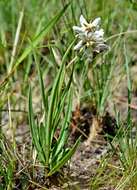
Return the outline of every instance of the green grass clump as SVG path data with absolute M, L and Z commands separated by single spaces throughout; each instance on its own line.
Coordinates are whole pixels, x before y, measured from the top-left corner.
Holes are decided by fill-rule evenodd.
M 22 189 L 49 188 L 56 177 L 63 176 L 63 169 L 71 159 L 75 151 L 79 151 L 77 147 L 79 140 L 72 144 L 72 148 L 68 145 L 70 133 L 76 111 L 86 105 L 88 107 L 95 110 L 93 114 L 93 120 L 97 119 L 98 126 L 103 128 L 103 118 L 105 118 L 107 113 L 114 118 L 115 136 L 105 135 L 109 140 L 108 146 L 110 151 L 103 157 L 97 160 L 98 166 L 88 184 L 90 189 L 112 188 L 118 190 L 137 189 L 137 168 L 136 163 L 137 141 L 136 128 L 137 124 L 136 117 L 136 103 L 137 81 L 136 73 L 137 69 L 136 53 L 137 13 L 137 4 L 135 0 L 126 0 L 122 1 L 112 0 L 65 0 L 44 0 L 27 0 L 23 1 L 13 0 L 1 0 L 0 3 L 0 109 L 0 189 Z M 106 52 L 97 54 L 90 63 L 85 58 L 82 51 L 78 52 L 73 49 L 77 41 L 73 30 L 73 26 L 79 26 L 79 18 L 81 14 L 89 21 L 93 20 L 97 17 L 101 17 L 102 22 L 101 25 L 104 30 L 104 37 L 110 49 Z M 70 185 L 73 180 L 67 179 Z M 91 54 L 91 48 L 88 53 Z M 78 189 L 79 185 L 75 187 Z
M 68 135 L 71 116 L 72 108 L 72 91 L 71 84 L 73 72 L 73 69 L 71 75 L 71 76 L 65 88 L 64 84 L 65 70 L 65 58 L 69 52 L 70 51 L 66 51 L 66 53 L 63 58 L 61 65 L 52 87 L 51 93 L 47 92 L 46 96 L 45 94 L 43 81 L 41 71 L 37 62 L 37 64 L 40 87 L 42 99 L 44 109 L 43 118 L 44 118 L 41 122 L 39 121 L 35 121 L 32 105 L 32 94 L 31 89 L 30 87 L 29 96 L 29 121 L 33 143 L 37 152 L 40 161 L 46 168 L 47 172 L 47 176 L 49 176 L 53 174 L 59 170 L 71 157 L 74 153 L 78 144 L 79 140 L 78 139 L 76 143 L 75 144 L 70 150 L 66 147 L 65 146 L 67 142 L 69 134 Z M 56 137 L 56 133 L 57 129 L 60 129 L 60 132 L 59 137 Z M 67 114 L 63 114 L 63 111 L 67 112 L 65 113 Z M 69 50 L 72 45 L 71 45 L 68 50 Z M 67 103 L 67 106 L 64 105 Z M 66 107 L 66 110 L 63 109 Z

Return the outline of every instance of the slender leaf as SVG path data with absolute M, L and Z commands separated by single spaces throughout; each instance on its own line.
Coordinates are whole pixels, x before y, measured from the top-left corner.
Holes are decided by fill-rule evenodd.
M 62 157 L 62 159 L 52 168 L 48 174 L 48 176 L 50 176 L 54 174 L 56 172 L 70 159 L 74 153 L 80 141 L 80 138 L 79 138 L 74 145 L 64 157 Z
M 34 120 L 34 116 L 32 106 L 32 96 L 31 89 L 30 87 L 29 94 L 29 109 L 28 107 L 29 113 L 29 124 L 31 131 L 33 142 L 39 156 L 40 160 L 44 163 L 45 163 L 45 160 L 43 152 L 42 147 L 39 142 L 39 136 L 38 125 L 37 127 Z

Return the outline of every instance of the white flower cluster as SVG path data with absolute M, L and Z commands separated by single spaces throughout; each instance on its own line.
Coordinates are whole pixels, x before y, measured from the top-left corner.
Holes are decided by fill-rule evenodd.
M 109 48 L 107 44 L 106 44 L 103 35 L 104 37 L 104 30 L 101 28 L 100 30 L 100 26 L 101 18 L 99 17 L 92 21 L 91 21 L 88 23 L 85 18 L 84 18 L 82 14 L 80 17 L 80 27 L 78 26 L 73 26 L 73 29 L 76 34 L 76 37 L 80 40 L 74 48 L 74 50 L 81 50 L 83 48 L 87 48 L 85 49 L 92 48 L 92 49 L 93 52 L 98 53 L 102 52 L 109 49 L 107 48 Z

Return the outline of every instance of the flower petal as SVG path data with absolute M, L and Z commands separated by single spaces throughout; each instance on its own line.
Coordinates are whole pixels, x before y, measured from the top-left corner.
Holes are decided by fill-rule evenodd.
M 101 29 L 96 31 L 93 33 L 97 36 L 95 37 L 103 37 L 104 33 L 104 31 L 105 30 Z
M 74 50 L 80 50 L 80 49 L 83 45 L 83 41 L 81 39 L 76 45 L 74 48 Z
M 82 27 L 74 26 L 73 27 L 74 32 L 79 33 L 83 33 L 84 31 Z
M 108 45 L 104 43 L 99 43 L 101 44 L 96 44 L 98 45 L 94 48 L 94 52 L 100 53 L 101 52 L 105 51 L 109 49 L 109 46 Z
M 82 14 L 80 17 L 80 23 L 82 27 L 83 27 L 87 25 L 88 25 L 88 23 Z
M 91 22 L 92 26 L 96 27 L 100 24 L 101 20 L 100 16 L 99 18 L 98 16 L 97 18 L 92 21 L 94 22 Z
M 99 30 L 94 32 L 92 36 L 92 39 L 97 42 L 102 41 L 104 41 L 103 37 L 104 33 L 104 30 L 102 29 Z

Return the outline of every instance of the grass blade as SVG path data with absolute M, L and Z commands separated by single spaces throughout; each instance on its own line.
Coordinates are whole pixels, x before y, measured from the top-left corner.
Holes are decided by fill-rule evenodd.
M 44 37 L 54 26 L 61 17 L 67 8 L 68 8 L 69 4 L 67 4 L 54 18 L 50 21 L 38 35 L 32 40 L 33 48 L 37 48 L 36 47 L 38 44 Z M 17 68 L 22 61 L 31 53 L 33 49 L 32 50 L 32 45 L 29 45 L 23 52 L 21 56 L 18 58 L 10 72 L 1 83 L 0 86 L 1 87 L 7 83 L 9 79 Z
M 80 141 L 80 138 L 79 138 L 74 145 L 64 157 L 52 168 L 48 174 L 48 176 L 50 176 L 60 169 L 72 156 L 74 153 Z

